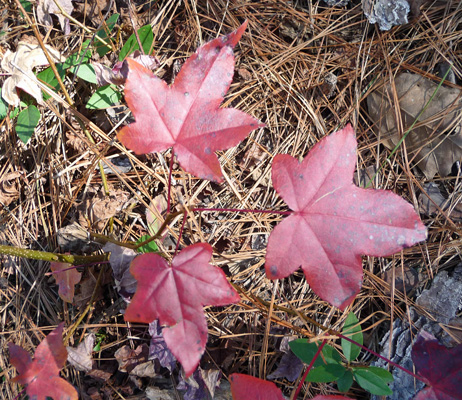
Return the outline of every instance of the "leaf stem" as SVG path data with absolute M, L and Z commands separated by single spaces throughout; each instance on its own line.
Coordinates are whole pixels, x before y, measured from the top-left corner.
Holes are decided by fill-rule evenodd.
M 327 341 L 328 340 L 324 339 L 318 349 L 315 355 L 310 363 L 307 368 L 300 381 L 292 399 L 296 400 L 298 395 L 299 394 L 307 376 L 312 367 L 313 367 L 314 363 L 320 354 Z
M 259 210 L 249 209 L 217 208 L 194 208 L 190 210 L 192 211 L 207 212 L 235 212 L 256 213 L 265 213 L 272 214 L 289 215 L 293 213 L 293 211 L 287 210 L 289 211 L 267 210 Z

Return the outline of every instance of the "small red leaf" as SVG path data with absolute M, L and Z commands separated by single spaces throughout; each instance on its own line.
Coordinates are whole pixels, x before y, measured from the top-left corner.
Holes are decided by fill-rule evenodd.
M 233 400 L 284 400 L 281 390 L 272 382 L 267 381 L 248 375 L 235 373 L 230 376 L 231 389 L 233 398 Z
M 127 147 L 140 154 L 164 151 L 172 146 L 180 164 L 185 170 L 201 178 L 221 182 L 222 174 L 218 159 L 214 152 L 235 146 L 253 130 L 262 126 L 257 120 L 238 110 L 228 108 L 220 109 L 219 107 L 232 81 L 234 68 L 233 48 L 239 40 L 247 25 L 246 21 L 239 29 L 226 36 L 218 38 L 202 46 L 186 61 L 171 87 L 148 70 L 133 60 L 127 59 L 129 70 L 125 86 L 125 98 L 137 121 L 125 127 L 118 134 L 119 140 Z
M 53 275 L 56 281 L 59 286 L 59 290 L 58 292 L 61 299 L 69 303 L 73 302 L 75 287 L 76 284 L 80 282 L 81 277 L 81 273 L 79 272 L 68 263 L 52 262 L 50 264 L 50 268 L 54 273 Z
M 230 375 L 231 388 L 233 400 L 284 400 L 281 390 L 272 382 L 264 380 L 248 375 L 235 373 L 235 374 Z M 312 400 L 346 400 L 351 399 L 343 396 L 335 395 L 318 395 Z
M 429 333 L 422 331 L 418 337 L 412 349 L 412 359 L 415 365 L 417 373 L 421 376 L 426 379 L 430 387 L 423 390 L 416 396 L 415 400 L 453 400 L 462 399 L 462 345 L 449 349 L 442 345 Z
M 163 335 L 168 347 L 182 365 L 187 376 L 191 375 L 198 365 L 207 341 L 207 323 L 203 310 L 203 306 L 208 305 L 220 306 L 241 301 L 240 297 L 228 282 L 222 270 L 208 263 L 213 252 L 210 244 L 198 243 L 182 250 L 173 260 L 170 267 L 165 259 L 155 253 L 148 253 L 137 256 L 131 263 L 130 271 L 138 282 L 137 290 L 125 313 L 125 321 L 149 323 L 159 318 L 160 324 L 170 327 L 163 329 Z
M 62 340 L 62 335 L 64 323 L 61 323 L 58 327 L 49 334 L 38 346 L 36 350 L 34 360 L 32 360 L 28 352 L 19 346 L 9 343 L 10 361 L 17 369 L 18 375 L 12 380 L 26 386 L 26 392 L 31 399 L 44 400 L 48 397 L 52 397 L 55 400 L 77 400 L 78 396 L 77 392 L 73 386 L 59 376 L 59 372 L 66 362 L 67 356 L 67 352 Z
M 277 155 L 273 161 L 272 174 L 273 184 L 276 190 L 293 211 L 290 216 L 282 221 L 271 234 L 268 243 L 266 259 L 266 269 L 269 279 L 282 279 L 301 267 L 310 286 L 319 297 L 342 309 L 349 305 L 361 288 L 362 278 L 362 264 L 361 255 L 386 256 L 426 239 L 426 229 L 410 204 L 392 192 L 380 190 L 358 188 L 352 183 L 356 160 L 356 142 L 353 128 L 349 125 L 343 129 L 321 140 L 309 153 L 301 163 L 289 155 Z

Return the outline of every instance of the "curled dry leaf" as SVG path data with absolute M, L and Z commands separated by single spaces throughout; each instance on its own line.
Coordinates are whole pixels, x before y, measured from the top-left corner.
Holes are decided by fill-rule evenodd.
M 83 226 L 88 225 L 87 220 L 93 228 L 99 230 L 103 229 L 108 219 L 114 216 L 122 210 L 128 200 L 128 193 L 120 189 L 110 190 L 109 195 L 105 195 L 101 189 L 95 196 L 89 196 L 78 206 L 79 214 L 79 223 Z
M 462 222 L 462 203 L 460 200 L 455 202 L 455 204 L 443 196 L 438 186 L 434 182 L 430 182 L 422 186 L 426 193 L 421 193 L 418 199 L 420 212 L 425 215 L 430 216 L 437 214 L 439 211 L 437 206 L 444 211 L 450 210 L 447 213 L 448 217 L 454 222 Z
M 81 273 L 76 270 L 70 263 L 50 262 L 50 268 L 54 273 L 53 275 L 56 281 L 59 286 L 59 295 L 62 300 L 71 303 L 73 302 L 75 287 L 76 284 L 80 282 L 81 277 Z
M 432 179 L 437 172 L 444 177 L 450 174 L 453 164 L 462 159 L 462 125 L 460 108 L 462 103 L 460 90 L 446 87 L 440 87 L 426 109 L 419 118 L 419 122 L 407 136 L 405 142 L 408 156 L 422 171 L 428 179 Z M 404 132 L 412 125 L 431 97 L 435 92 L 437 84 L 416 74 L 406 73 L 401 73 L 395 79 L 394 83 L 399 103 Z M 378 130 L 377 134 L 385 139 L 384 144 L 391 149 L 395 147 L 401 138 L 396 124 L 395 105 L 393 101 L 393 93 L 389 83 L 382 88 L 370 94 L 367 99 L 369 113 Z
M 22 177 L 21 176 L 21 172 L 15 171 L 6 174 L 0 178 L 0 204 L 3 206 L 8 206 L 12 202 L 16 200 L 19 196 L 20 183 L 18 178 Z
M 74 8 L 71 0 L 38 0 L 37 7 L 37 16 L 39 23 L 43 24 L 47 26 L 53 26 L 53 22 L 50 14 L 55 14 L 60 22 L 61 28 L 64 34 L 67 35 L 70 33 L 70 28 L 69 19 L 64 16 L 59 8 L 54 1 L 57 1 L 62 8 L 66 13 L 71 14 Z
M 148 361 L 149 348 L 147 344 L 143 344 L 138 346 L 135 350 L 131 349 L 128 345 L 123 346 L 116 351 L 114 355 L 119 364 L 119 370 L 122 372 L 126 372 L 130 373 L 137 365 L 144 363 Z
M 34 67 L 48 65 L 48 61 L 41 47 L 37 44 L 32 44 L 23 42 L 19 42 L 18 48 L 14 53 L 9 50 L 7 50 L 1 62 L 1 68 L 5 71 L 12 74 L 4 82 L 1 93 L 4 100 L 11 105 L 17 107 L 20 102 L 16 89 L 19 88 L 25 91 L 35 98 L 39 104 L 42 104 L 42 92 L 39 86 L 31 79 L 36 79 L 32 71 Z M 55 62 L 63 62 L 65 59 L 60 53 L 49 45 L 45 45 L 47 51 Z
M 67 361 L 79 371 L 87 372 L 91 370 L 93 365 L 92 354 L 96 338 L 95 334 L 91 333 L 85 337 L 84 341 L 79 344 L 76 348 L 68 346 L 66 347 L 68 352 Z

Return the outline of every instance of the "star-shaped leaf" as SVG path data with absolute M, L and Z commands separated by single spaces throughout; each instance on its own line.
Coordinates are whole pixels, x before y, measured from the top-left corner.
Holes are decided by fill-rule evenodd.
M 125 98 L 137 121 L 125 127 L 118 134 L 119 140 L 127 147 L 139 154 L 164 151 L 172 146 L 180 164 L 185 170 L 201 178 L 221 182 L 222 174 L 218 159 L 214 152 L 235 146 L 253 130 L 263 125 L 249 115 L 235 109 L 219 107 L 232 81 L 234 68 L 234 60 L 233 49 L 245 30 L 246 21 L 239 29 L 226 36 L 218 38 L 202 46 L 186 61 L 171 87 L 132 59 L 127 59 L 129 70 L 125 86 Z
M 62 340 L 62 335 L 64 323 L 61 323 L 58 327 L 49 334 L 38 346 L 36 350 L 34 360 L 32 360 L 28 352 L 19 346 L 9 343 L 10 361 L 17 369 L 18 375 L 12 380 L 26 386 L 26 392 L 31 399 L 40 400 L 44 400 L 48 397 L 52 397 L 55 400 L 77 400 L 78 396 L 77 392 L 73 386 L 59 376 L 59 372 L 66 362 L 67 356 L 67 352 Z
M 412 359 L 415 365 L 417 373 L 426 379 L 430 387 L 423 389 L 415 398 L 415 400 L 454 400 L 462 398 L 462 345 L 449 349 L 442 345 L 429 333 L 422 331 L 419 335 L 412 349 Z
M 137 290 L 125 313 L 125 321 L 150 323 L 158 318 L 161 325 L 166 325 L 162 332 L 167 345 L 177 359 L 182 364 L 187 376 L 191 375 L 198 365 L 205 348 L 207 337 L 207 324 L 203 309 L 204 305 L 220 306 L 241 301 L 240 297 L 228 282 L 222 270 L 209 264 L 212 253 L 211 245 L 199 243 L 182 250 L 173 260 L 170 266 L 165 259 L 155 253 L 147 253 L 136 257 L 131 264 L 130 271 L 138 282 Z
M 343 309 L 352 301 L 361 288 L 362 280 L 362 262 L 361 255 L 386 256 L 426 239 L 426 229 L 409 203 L 390 191 L 357 188 L 352 181 L 356 162 L 356 139 L 351 125 L 347 127 L 321 140 L 309 153 L 301 163 L 289 155 L 277 155 L 273 161 L 272 174 L 273 186 L 293 212 L 271 232 L 268 243 L 266 259 L 266 275 L 272 279 L 282 279 L 301 267 L 309 284 L 316 294 L 333 305 Z

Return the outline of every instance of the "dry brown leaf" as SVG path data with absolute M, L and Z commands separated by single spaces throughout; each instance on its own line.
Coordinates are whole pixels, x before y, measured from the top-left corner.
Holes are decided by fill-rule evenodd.
M 130 372 L 139 364 L 144 363 L 148 361 L 149 347 L 145 344 L 143 344 L 138 346 L 134 351 L 127 345 L 120 348 L 116 351 L 114 355 L 119 364 L 119 370 L 122 372 Z
M 7 50 L 1 62 L 1 68 L 12 75 L 4 81 L 1 94 L 4 100 L 11 105 L 16 107 L 21 102 L 15 88 L 19 88 L 25 91 L 35 98 L 39 104 L 43 103 L 41 88 L 31 79 L 36 79 L 32 71 L 35 67 L 48 65 L 48 61 L 41 47 L 37 44 L 32 44 L 21 41 L 18 46 L 17 51 L 13 53 L 9 50 Z M 45 45 L 50 56 L 56 62 L 62 62 L 66 59 L 60 53 L 49 45 Z
M 430 183 L 424 185 L 425 193 L 421 193 L 418 198 L 419 202 L 419 211 L 423 214 L 429 216 L 433 216 L 439 212 L 438 206 L 441 210 L 445 211 L 450 210 L 447 215 L 455 222 L 462 222 L 462 202 L 458 201 L 455 205 L 451 205 L 451 203 L 448 199 L 443 196 L 438 186 L 434 183 L 430 182 Z
M 67 346 L 68 356 L 67 361 L 72 365 L 79 371 L 87 372 L 91 370 L 93 365 L 92 354 L 96 337 L 93 332 L 85 337 L 84 341 L 79 344 L 76 348 Z
M 445 87 L 440 87 L 426 109 L 419 118 L 419 122 L 405 139 L 406 149 L 410 160 L 415 156 L 414 161 L 428 179 L 432 179 L 437 172 L 443 177 L 450 174 L 453 164 L 457 161 L 462 159 L 462 126 L 460 109 L 461 105 L 461 90 Z M 435 91 L 437 84 L 421 76 L 409 73 L 401 73 L 395 79 L 395 83 L 403 125 L 404 133 L 412 125 Z M 400 139 L 395 118 L 395 106 L 391 88 L 389 84 L 383 88 L 370 94 L 367 99 L 369 113 L 379 132 L 380 138 L 385 139 L 383 143 L 389 148 L 394 148 Z
M 72 304 L 74 296 L 75 289 L 75 285 L 80 282 L 81 277 L 81 273 L 76 270 L 71 264 L 67 263 L 55 262 L 50 262 L 50 268 L 53 272 L 53 276 L 59 286 L 59 295 L 62 300 Z
M 5 175 L 0 178 L 0 204 L 4 206 L 8 206 L 12 202 L 16 200 L 19 196 L 19 192 L 20 186 L 19 179 L 22 173 L 18 171 L 14 171 Z
M 53 22 L 50 14 L 55 14 L 59 20 L 61 28 L 64 34 L 67 35 L 70 33 L 70 28 L 69 19 L 64 16 L 61 12 L 55 1 L 57 1 L 66 13 L 71 14 L 74 8 L 71 0 L 38 0 L 37 7 L 37 16 L 39 23 L 43 24 L 47 26 L 53 26 Z
M 128 200 L 128 193 L 120 189 L 111 190 L 109 195 L 105 196 L 103 192 L 99 191 L 95 197 L 88 197 L 78 206 L 79 214 L 79 223 L 83 226 L 87 226 L 89 221 L 92 228 L 99 230 L 103 229 L 108 219 L 114 216 L 121 211 Z

